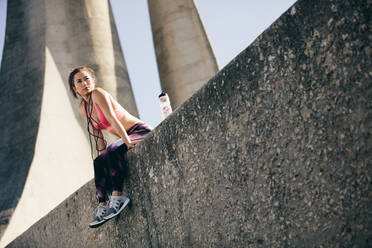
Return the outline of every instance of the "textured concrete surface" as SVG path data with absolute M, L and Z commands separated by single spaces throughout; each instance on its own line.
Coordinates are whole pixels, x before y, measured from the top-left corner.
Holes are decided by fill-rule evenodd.
M 95 203 L 93 182 L 89 182 L 12 243 L 8 247 L 49 247 L 53 245 L 60 247 L 372 247 L 371 134 L 371 38 L 369 13 L 372 1 L 331 1 L 317 0 L 313 1 L 299 1 L 252 44 L 187 101 L 133 150 L 127 153 L 128 171 L 124 187 L 134 203 L 125 213 L 97 229 L 88 229 Z
M 33 156 L 40 118 L 41 98 L 43 91 L 43 84 L 45 57 L 45 37 L 43 33 L 45 26 L 44 4 L 38 0 L 36 1 L 8 1 L 7 27 L 0 77 L 0 110 L 2 114 L 0 125 L 0 136 L 2 140 L 0 148 L 0 238 L 3 233 L 15 208 L 22 191 Z M 29 9 L 26 13 L 22 9 Z
M 162 89 L 170 97 L 172 108 L 175 109 L 205 84 L 213 76 L 217 73 L 218 69 L 217 62 L 209 42 L 208 38 L 193 0 L 168 0 L 156 1 L 148 0 L 149 10 L 158 68 Z
M 78 0 L 60 1 L 56 0 L 40 1 L 15 0 L 8 3 L 6 37 L 0 77 L 0 111 L 2 115 L 0 126 L 0 136 L 2 140 L 0 147 L 0 236 L 4 235 L 0 242 L 0 248 L 6 242 L 13 239 L 54 208 L 71 194 L 93 177 L 89 143 L 86 136 L 86 124 L 78 112 L 77 101 L 72 99 L 67 82 L 70 68 L 77 65 L 90 65 L 97 70 L 98 84 L 109 91 L 133 114 L 137 115 L 136 108 L 109 3 L 101 0 L 88 1 Z M 65 183 L 64 178 L 69 178 L 69 182 Z M 3 232 L 8 225 L 7 232 Z

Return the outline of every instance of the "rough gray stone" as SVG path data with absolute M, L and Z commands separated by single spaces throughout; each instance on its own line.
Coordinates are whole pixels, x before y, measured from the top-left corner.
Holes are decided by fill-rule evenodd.
M 13 242 L 8 247 L 273 247 L 372 247 L 371 170 L 371 73 L 371 39 L 370 24 L 371 1 L 327 0 L 299 1 L 253 43 L 167 119 L 133 150 L 127 153 L 128 171 L 125 187 L 133 202 L 127 212 L 97 229 L 87 228 L 95 203 L 93 181 L 87 184 Z

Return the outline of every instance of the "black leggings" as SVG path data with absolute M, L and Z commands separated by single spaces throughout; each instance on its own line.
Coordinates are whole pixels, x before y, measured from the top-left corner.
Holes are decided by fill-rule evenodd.
M 94 171 L 95 183 L 97 195 L 99 202 L 107 202 L 107 195 L 113 191 L 117 191 L 121 192 L 123 188 L 124 170 L 125 168 L 124 153 L 128 150 L 127 147 L 121 139 L 120 139 L 108 146 L 104 152 L 97 157 L 94 161 Z M 142 139 L 152 130 L 150 126 L 145 124 L 139 123 L 130 128 L 127 132 L 129 137 L 132 141 Z

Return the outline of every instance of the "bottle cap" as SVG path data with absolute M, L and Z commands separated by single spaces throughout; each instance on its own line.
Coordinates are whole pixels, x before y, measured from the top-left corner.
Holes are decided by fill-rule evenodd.
M 159 98 L 166 95 L 166 93 L 162 92 L 159 96 Z

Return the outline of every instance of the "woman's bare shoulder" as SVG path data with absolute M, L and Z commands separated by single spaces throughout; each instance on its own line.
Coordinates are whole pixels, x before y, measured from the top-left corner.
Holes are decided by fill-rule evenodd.
M 92 95 L 103 95 L 101 94 L 105 95 L 108 94 L 106 95 L 110 95 L 107 91 L 100 87 L 95 87 L 92 91 Z
M 97 87 L 93 89 L 92 94 L 92 98 L 94 103 L 99 103 L 97 104 L 104 102 L 109 102 L 111 97 L 111 96 L 107 91 L 102 88 L 98 87 Z

